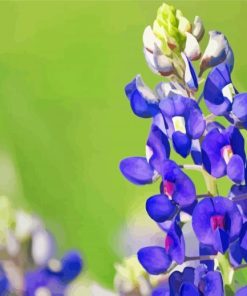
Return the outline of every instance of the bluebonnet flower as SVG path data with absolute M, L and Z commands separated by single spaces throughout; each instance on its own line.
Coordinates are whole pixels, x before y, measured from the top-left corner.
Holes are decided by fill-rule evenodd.
M 165 240 L 164 247 L 158 246 L 150 246 L 142 248 L 138 252 L 138 259 L 141 264 L 148 273 L 156 275 L 166 272 L 173 260 L 179 264 L 183 263 L 185 256 L 185 247 L 184 238 L 181 230 L 177 223 L 173 223 L 166 235 Z
M 25 279 L 25 296 L 34 296 L 39 295 L 38 293 L 44 292 L 51 293 L 47 295 L 61 296 L 64 295 L 67 285 L 77 277 L 80 273 L 82 269 L 83 265 L 81 257 L 79 253 L 74 251 L 70 251 L 63 257 L 61 261 L 51 259 L 49 264 L 46 266 L 33 271 L 27 273 Z
M 216 271 L 208 271 L 204 265 L 199 265 L 197 268 L 187 267 L 184 268 L 183 272 L 176 271 L 171 274 L 169 278 L 170 296 L 224 296 L 224 290 L 222 278 L 220 272 Z
M 180 95 L 174 94 L 173 95 L 163 100 L 161 100 L 159 105 L 161 112 L 164 117 L 168 138 L 169 136 L 172 140 L 175 151 L 184 157 L 188 156 L 191 150 L 192 140 L 199 139 L 202 135 L 205 129 L 205 121 L 203 117 L 202 113 L 197 103 L 193 100 L 189 98 Z
M 242 218 L 240 213 L 235 203 L 230 200 L 226 198 L 220 197 L 216 197 L 212 198 L 206 198 L 197 204 L 194 210 L 192 220 L 194 230 L 197 237 L 200 242 L 214 247 L 214 249 L 224 254 L 228 248 L 230 243 L 235 241 L 238 237 L 240 233 L 242 226 Z
M 243 124 L 242 125 L 246 124 L 247 120 L 247 93 L 239 93 L 234 86 L 231 79 L 229 67 L 225 63 L 214 68 L 208 76 L 205 84 L 204 91 L 204 96 L 206 104 L 208 108 L 213 114 L 217 115 L 226 116 L 230 121 Z
M 202 143 L 202 159 L 204 167 L 211 175 L 217 178 L 222 177 L 226 175 L 234 182 L 239 183 L 243 182 L 245 177 L 245 167 L 246 157 L 244 149 L 244 139 L 240 132 L 237 128 L 231 126 L 223 130 L 215 128 L 208 132 L 204 139 Z
M 161 194 L 155 195 L 149 198 L 146 203 L 146 209 L 150 217 L 157 222 L 164 222 L 169 219 L 173 218 L 173 216 L 177 213 L 179 209 L 188 210 L 189 206 L 193 205 L 196 199 L 196 194 L 195 187 L 193 183 L 189 177 L 180 169 L 176 163 L 170 160 L 163 161 L 163 170 L 161 188 Z

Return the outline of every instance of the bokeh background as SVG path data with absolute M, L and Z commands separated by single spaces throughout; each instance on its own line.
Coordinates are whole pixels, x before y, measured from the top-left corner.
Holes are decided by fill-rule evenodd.
M 119 161 L 124 157 L 134 155 L 143 155 L 145 142 L 149 126 L 149 121 L 136 118 L 131 112 L 124 94 L 124 86 L 139 72 L 152 88 L 160 78 L 151 73 L 147 67 L 142 52 L 142 34 L 145 26 L 151 24 L 162 1 L 0 1 L 0 193 L 8 195 L 18 204 L 38 213 L 56 235 L 62 251 L 71 248 L 77 248 L 83 252 L 90 275 L 107 286 L 111 286 L 114 272 L 113 264 L 119 259 L 118 244 L 117 240 L 120 230 L 130 215 L 138 208 L 144 213 L 145 198 L 157 191 L 156 186 L 138 188 L 124 180 L 118 170 Z M 168 1 L 181 9 L 191 21 L 195 15 L 200 15 L 205 23 L 206 30 L 215 29 L 223 31 L 227 36 L 234 50 L 236 62 L 233 76 L 237 89 L 244 91 L 247 87 L 247 58 L 246 25 L 247 1 Z M 223 192 L 227 191 L 224 180 L 220 182 Z M 197 182 L 201 184 L 199 176 L 195 175 Z

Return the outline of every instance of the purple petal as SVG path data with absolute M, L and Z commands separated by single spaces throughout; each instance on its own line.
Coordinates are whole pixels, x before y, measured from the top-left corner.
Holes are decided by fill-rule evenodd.
M 200 296 L 198 289 L 192 284 L 190 283 L 184 283 L 181 287 L 179 296 Z
M 226 112 L 230 111 L 231 105 L 231 101 L 223 95 L 222 90 L 225 86 L 231 83 L 231 79 L 229 70 L 227 66 L 223 64 L 214 68 L 209 74 L 205 83 L 204 92 L 204 96 L 206 104 L 209 110 L 216 115 L 224 115 Z
M 202 278 L 201 282 L 203 283 L 201 284 L 202 285 L 198 284 L 203 287 L 203 295 L 206 296 L 224 296 L 224 290 L 222 278 L 220 272 L 214 271 L 210 271 Z
M 245 165 L 242 158 L 238 155 L 233 155 L 230 160 L 227 166 L 227 174 L 230 179 L 234 182 L 239 184 L 240 183 L 243 181 L 244 181 L 245 175 Z
M 139 261 L 143 267 L 147 272 L 151 274 L 156 275 L 163 273 L 168 269 L 171 263 L 171 259 L 167 254 L 166 250 L 164 248 L 156 246 L 149 246 L 151 247 L 146 247 L 139 250 L 137 255 Z
M 223 254 L 225 253 L 229 246 L 229 236 L 227 232 L 219 228 L 214 231 L 214 238 L 215 242 L 214 243 L 214 247 L 215 249 Z
M 147 150 L 152 154 L 149 158 L 149 162 L 152 167 L 159 173 L 163 172 L 162 171 L 162 165 L 164 161 L 164 160 L 168 159 L 170 155 L 170 147 L 169 142 L 167 137 L 157 126 L 153 125 L 152 125 L 148 140 L 147 141 Z
M 126 94 L 130 101 L 130 104 L 132 109 L 134 113 L 135 114 L 140 117 L 147 118 L 155 116 L 159 111 L 158 106 L 158 101 L 154 93 L 145 85 L 140 76 L 138 76 L 126 86 L 125 91 Z
M 150 217 L 157 222 L 161 223 L 173 217 L 175 213 L 177 208 L 169 199 L 166 195 L 160 194 L 161 195 L 156 195 L 149 198 L 146 203 L 146 209 Z
M 246 296 L 247 294 L 247 286 L 240 288 L 236 293 L 236 295 L 234 296 Z
M 183 157 L 185 158 L 186 157 L 189 155 L 191 148 L 191 139 L 185 134 L 179 131 L 177 131 L 173 133 L 172 138 L 173 144 L 175 151 Z
M 247 120 L 247 93 L 240 93 L 235 96 L 234 99 L 232 107 L 232 111 L 235 116 L 242 122 L 246 122 Z
M 167 252 L 171 257 L 171 259 L 179 264 L 181 264 L 184 262 L 185 256 L 185 243 L 183 235 L 180 227 L 175 223 L 168 232 L 167 235 L 165 242 Z M 167 243 L 168 240 L 168 245 Z
M 62 267 L 62 281 L 66 283 L 68 283 L 73 280 L 81 273 L 83 266 L 83 264 L 81 256 L 77 251 L 69 251 L 69 252 L 65 254 L 61 261 Z
M 155 177 L 155 173 L 153 169 L 150 166 L 145 157 L 130 157 L 123 159 L 120 163 L 120 169 L 125 178 L 131 182 L 137 185 L 142 185 L 149 184 L 153 182 Z
M 221 154 L 221 149 L 226 145 L 230 143 L 225 138 L 216 127 L 215 129 L 211 130 L 205 137 L 202 143 L 202 158 L 203 164 L 206 170 L 215 177 L 219 178 L 225 175 L 226 173 L 226 164 Z
M 189 111 L 187 118 L 186 125 L 186 129 L 188 133 L 193 139 L 197 139 L 200 138 L 204 131 L 206 126 L 205 121 L 202 114 L 201 110 L 196 108 L 191 108 Z

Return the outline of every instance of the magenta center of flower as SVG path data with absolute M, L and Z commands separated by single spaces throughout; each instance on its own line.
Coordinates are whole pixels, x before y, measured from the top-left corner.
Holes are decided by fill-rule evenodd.
M 168 234 L 165 239 L 165 248 L 167 252 L 168 252 L 173 243 L 173 240 Z
M 228 164 L 233 155 L 233 151 L 231 145 L 228 145 L 224 146 L 221 150 L 221 154 L 224 159 L 226 163 L 227 164 Z
M 210 222 L 211 222 L 211 226 L 213 230 L 216 230 L 217 228 L 224 229 L 225 225 L 225 220 L 224 216 L 220 215 L 214 215 L 216 216 L 212 216 Z
M 175 185 L 174 183 L 167 180 L 164 180 L 163 183 L 164 194 L 165 194 L 171 199 L 175 189 Z

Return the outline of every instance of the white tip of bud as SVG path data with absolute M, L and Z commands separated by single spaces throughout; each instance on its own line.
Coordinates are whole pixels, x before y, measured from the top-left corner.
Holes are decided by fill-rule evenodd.
M 185 49 L 184 51 L 187 57 L 192 61 L 198 60 L 199 59 L 201 55 L 200 46 L 196 38 L 190 33 L 186 32 L 186 38 L 187 36 L 186 42 Z
M 205 31 L 203 23 L 200 17 L 198 16 L 196 16 L 194 20 L 194 23 L 192 29 L 192 33 L 199 42 L 202 38 L 203 38 Z

